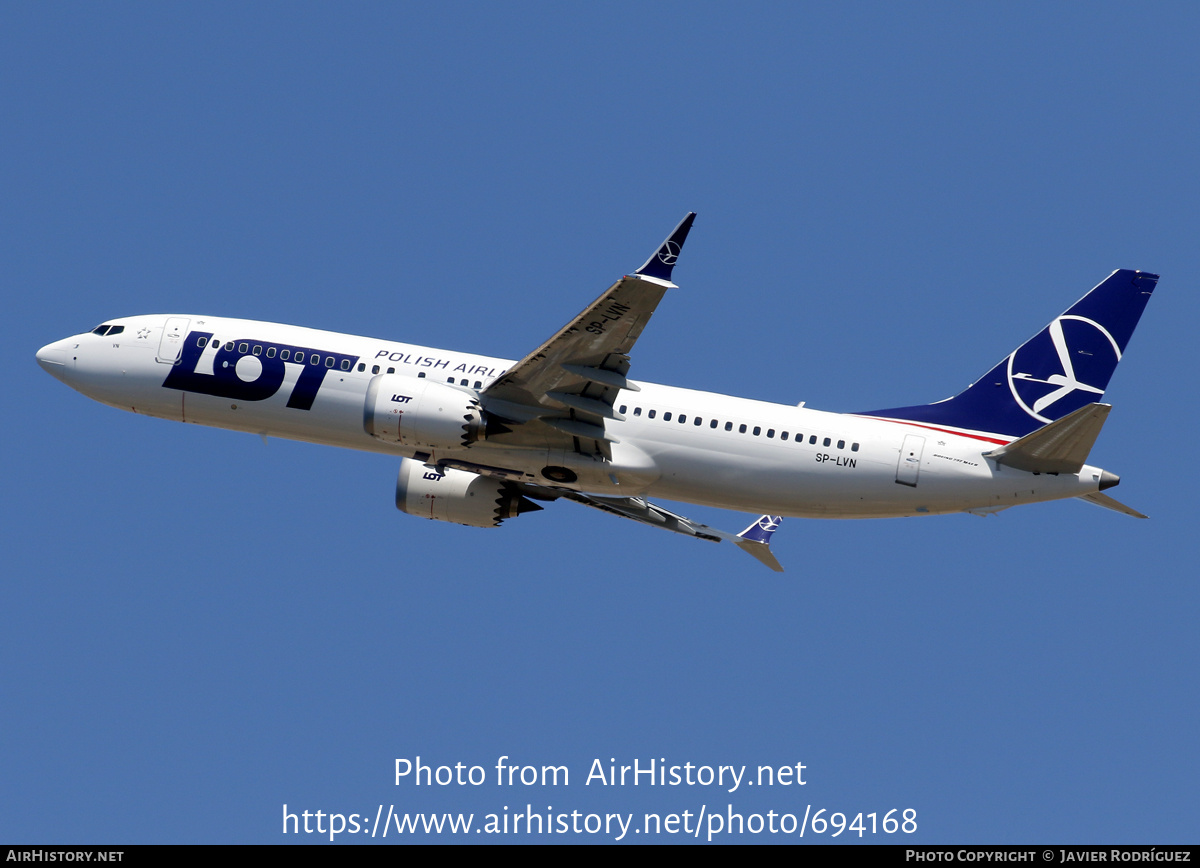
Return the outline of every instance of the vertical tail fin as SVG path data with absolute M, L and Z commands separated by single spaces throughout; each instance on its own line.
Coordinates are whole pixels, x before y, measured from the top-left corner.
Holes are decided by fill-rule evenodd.
M 1159 275 L 1119 269 L 960 394 L 933 404 L 871 411 L 860 414 L 1021 437 L 1045 425 L 1100 400 L 1157 283 Z

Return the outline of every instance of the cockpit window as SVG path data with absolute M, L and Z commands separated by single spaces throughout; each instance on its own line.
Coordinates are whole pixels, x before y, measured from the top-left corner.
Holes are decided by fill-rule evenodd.
M 102 336 L 106 334 L 110 326 L 106 325 L 101 325 L 92 330 L 92 333 L 98 335 Z
M 113 336 L 121 333 L 125 330 L 123 325 L 117 325 L 115 326 L 111 326 L 108 331 L 108 336 Z

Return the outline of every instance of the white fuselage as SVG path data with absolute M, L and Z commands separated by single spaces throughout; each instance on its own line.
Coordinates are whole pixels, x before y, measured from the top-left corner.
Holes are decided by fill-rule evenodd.
M 611 464 L 534 447 L 498 447 L 483 439 L 459 449 L 439 451 L 423 460 L 467 467 L 504 468 L 532 475 L 548 464 L 595 463 L 594 472 L 580 472 L 578 482 L 559 486 L 610 496 L 652 496 L 749 512 L 801 517 L 862 518 L 995 510 L 1019 504 L 1085 495 L 1098 490 L 1102 470 L 1087 465 L 1077 474 L 1035 474 L 1000 465 L 982 455 L 1013 438 L 821 411 L 640 382 L 640 391 L 622 391 L 613 406 L 624 419 L 607 419 L 605 427 L 615 438 Z M 124 328 L 118 335 L 81 334 L 49 345 L 37 354 L 42 367 L 83 394 L 116 407 L 156 417 L 412 458 L 417 450 L 377 439 L 364 428 L 364 408 L 369 385 L 375 376 L 392 374 L 450 384 L 470 395 L 478 394 L 514 363 L 507 360 L 279 324 L 213 317 L 150 315 L 111 320 Z M 173 364 L 180 347 L 198 332 L 212 334 L 210 346 L 193 361 Z M 227 371 L 214 371 L 215 346 L 233 344 L 237 358 Z M 283 381 L 251 394 L 263 381 L 267 353 Z M 204 384 L 221 379 L 247 391 L 240 399 Z M 172 369 L 201 390 L 163 386 Z M 280 363 L 283 347 L 290 348 L 288 361 Z

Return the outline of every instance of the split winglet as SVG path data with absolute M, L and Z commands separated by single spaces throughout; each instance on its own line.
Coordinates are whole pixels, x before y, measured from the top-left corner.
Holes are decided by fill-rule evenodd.
M 653 278 L 670 283 L 673 270 L 684 243 L 696 216 L 696 212 L 689 212 L 660 246 L 635 273 L 641 276 Z
M 738 535 L 737 543 L 738 547 L 747 552 L 774 571 L 783 572 L 783 568 L 769 548 L 770 538 L 780 526 L 782 520 L 781 516 L 764 515 Z

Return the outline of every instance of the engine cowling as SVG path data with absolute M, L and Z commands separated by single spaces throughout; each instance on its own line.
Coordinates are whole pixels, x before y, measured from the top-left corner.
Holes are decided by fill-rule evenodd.
M 483 428 L 483 419 L 478 400 L 472 395 L 447 385 L 428 380 L 398 375 L 377 375 L 369 383 L 364 408 L 364 430 L 381 441 L 422 449 L 458 449 L 480 438 Z
M 396 506 L 400 510 L 411 515 L 477 527 L 497 527 L 503 520 L 525 512 L 536 511 L 543 508 L 519 493 L 511 483 L 452 468 L 431 469 L 417 460 L 401 459 L 396 491 Z

